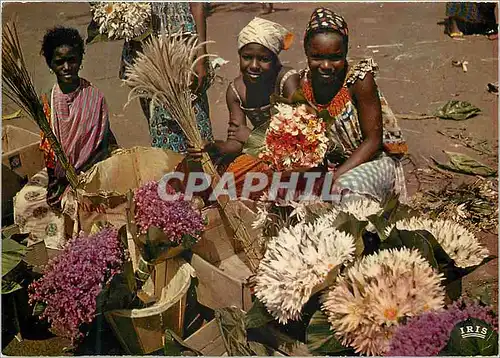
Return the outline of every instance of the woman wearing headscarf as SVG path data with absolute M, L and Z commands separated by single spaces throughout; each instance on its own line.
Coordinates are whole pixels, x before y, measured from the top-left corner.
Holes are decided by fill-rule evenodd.
M 301 72 L 300 88 L 293 98 L 300 98 L 327 122 L 327 134 L 331 140 L 325 163 L 326 168 L 333 173 L 333 192 L 338 194 L 339 201 L 361 197 L 368 197 L 381 203 L 392 192 L 396 190 L 404 201 L 406 192 L 401 164 L 398 159 L 406 153 L 407 148 L 398 128 L 396 119 L 377 87 L 374 77 L 377 66 L 370 58 L 353 65 L 347 60 L 348 44 L 348 25 L 341 16 L 326 8 L 317 8 L 312 14 L 305 32 L 304 47 L 307 58 L 308 68 Z
M 219 173 L 225 171 L 234 173 L 237 193 L 241 194 L 246 172 L 262 172 L 272 176 L 272 172 L 267 164 L 252 156 L 241 153 L 244 145 L 252 133 L 248 121 L 254 129 L 267 125 L 271 117 L 271 96 L 275 95 L 290 99 L 300 83 L 298 72 L 291 68 L 283 66 L 278 57 L 281 51 L 289 48 L 293 39 L 293 34 L 281 25 L 271 21 L 256 17 L 240 31 L 237 41 L 240 66 L 240 75 L 230 82 L 226 92 L 226 102 L 229 112 L 229 124 L 227 140 L 208 144 L 205 148 L 218 163 Z M 195 158 L 199 158 L 199 154 L 192 150 L 191 155 Z M 260 196 L 260 193 L 254 193 L 252 198 Z

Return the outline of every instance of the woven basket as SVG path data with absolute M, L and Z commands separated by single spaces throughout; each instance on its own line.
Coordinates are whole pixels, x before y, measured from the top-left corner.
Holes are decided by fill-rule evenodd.
M 187 293 L 191 283 L 191 277 L 194 276 L 194 270 L 188 263 L 184 262 L 167 286 L 163 288 L 160 300 L 152 306 L 143 309 L 121 310 L 117 310 L 106 312 L 105 316 L 122 346 L 127 353 L 132 355 L 147 354 L 157 351 L 163 347 L 164 343 L 164 332 L 167 327 L 172 330 L 178 335 L 182 337 Z
M 166 173 L 173 172 L 184 156 L 172 151 L 157 148 L 137 147 L 133 148 L 115 151 L 111 157 L 94 165 L 91 169 L 81 176 L 83 187 L 77 190 L 78 210 L 79 223 L 82 230 L 88 233 L 95 221 L 108 221 L 116 227 L 120 227 L 126 224 L 126 212 L 127 192 L 137 188 L 149 181 L 159 181 Z

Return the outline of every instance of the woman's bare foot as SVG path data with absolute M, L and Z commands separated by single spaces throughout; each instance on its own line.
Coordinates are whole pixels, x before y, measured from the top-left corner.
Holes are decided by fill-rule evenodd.
M 447 19 L 446 24 L 446 32 L 449 36 L 453 38 L 458 37 L 462 37 L 464 36 L 462 32 L 460 30 L 457 23 L 455 18 L 450 17 L 450 18 Z
M 498 38 L 498 30 L 496 29 L 492 29 L 488 31 L 486 31 L 487 38 L 490 40 L 497 40 Z

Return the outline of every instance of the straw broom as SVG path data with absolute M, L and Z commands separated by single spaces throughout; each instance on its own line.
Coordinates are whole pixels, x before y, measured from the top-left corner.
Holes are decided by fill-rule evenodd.
M 8 97 L 28 114 L 36 123 L 47 138 L 54 152 L 65 171 L 65 174 L 72 188 L 75 190 L 78 184 L 78 179 L 75 170 L 68 160 L 61 146 L 53 132 L 43 110 L 43 106 L 36 91 L 32 80 L 27 70 L 19 40 L 15 23 L 7 23 L 3 26 L 2 41 L 2 79 L 4 84 L 6 84 L 5 93 Z
M 186 38 L 180 32 L 170 37 L 164 33 L 157 37 L 153 36 L 143 47 L 143 52 L 138 54 L 133 65 L 127 64 L 124 83 L 131 87 L 127 104 L 137 98 L 150 98 L 154 104 L 160 104 L 169 112 L 179 125 L 193 147 L 199 150 L 203 149 L 203 142 L 198 127 L 192 101 L 192 94 L 190 90 L 191 80 L 196 64 L 207 57 L 215 55 L 206 54 L 197 58 L 197 51 L 208 42 L 200 43 L 195 35 Z M 229 197 L 219 195 L 217 199 L 222 218 L 228 222 L 234 233 L 235 238 L 241 242 L 252 271 L 256 271 L 261 255 L 255 244 L 255 239 L 252 239 L 233 208 L 229 205 Z M 208 154 L 203 152 L 202 163 L 203 170 L 212 177 L 213 187 L 219 182 L 220 178 Z

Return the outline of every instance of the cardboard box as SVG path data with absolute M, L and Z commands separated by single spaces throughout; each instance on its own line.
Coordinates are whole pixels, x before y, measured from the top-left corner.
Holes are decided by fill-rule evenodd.
M 204 354 L 204 356 L 218 356 L 227 355 L 222 335 L 221 334 L 219 328 L 215 319 L 213 319 L 191 335 L 185 341 L 189 346 Z
M 214 205 L 209 207 L 204 208 L 202 212 L 208 222 L 199 242 L 192 248 L 192 252 L 196 254 L 208 262 L 219 268 L 221 262 L 236 254 L 243 253 L 243 248 L 240 242 L 234 239 L 232 231 L 228 224 L 223 222 L 218 207 Z M 244 226 L 251 237 L 257 239 L 261 233 L 260 229 L 254 229 L 251 225 L 257 216 L 254 201 L 243 201 L 239 200 L 229 202 L 241 223 Z
M 198 283 L 196 289 L 198 302 L 203 305 L 212 309 L 234 306 L 238 307 L 246 311 L 250 309 L 252 305 L 250 289 L 247 284 L 247 278 L 253 274 L 244 263 L 240 255 L 233 255 L 219 263 L 219 268 L 206 261 L 197 254 L 193 254 L 191 264 L 195 270 Z
M 39 134 L 14 126 L 7 125 L 3 127 L 2 136 L 2 164 L 22 178 L 29 178 L 44 168 L 45 165 L 44 160 L 43 153 L 39 148 L 40 138 Z
M 112 156 L 98 163 L 81 176 L 83 183 L 81 188 L 77 190 L 77 199 L 79 203 L 78 213 L 79 223 L 82 230 L 88 233 L 95 221 L 107 221 L 119 228 L 126 223 L 126 195 L 129 190 L 133 190 L 150 181 L 158 181 L 167 173 L 174 171 L 183 158 L 183 156 L 175 152 L 158 148 L 142 147 L 134 147 L 127 149 L 121 149 L 114 152 Z
M 45 164 L 43 154 L 39 149 L 39 144 L 40 138 L 38 134 L 26 130 L 15 126 L 7 125 L 3 127 L 2 136 L 2 221 L 3 225 L 9 225 L 14 223 L 13 212 L 13 199 L 16 194 L 31 177 L 44 168 Z

